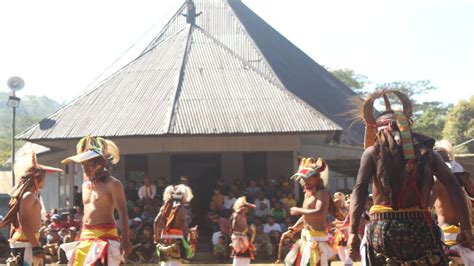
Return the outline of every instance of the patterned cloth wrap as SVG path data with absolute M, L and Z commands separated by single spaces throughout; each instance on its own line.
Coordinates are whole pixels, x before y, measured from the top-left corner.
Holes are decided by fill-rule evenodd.
M 157 245 L 156 250 L 157 255 L 159 256 L 161 261 L 179 260 L 184 260 L 192 258 L 193 254 L 193 251 L 188 241 L 184 237 L 183 230 L 173 228 L 167 231 L 162 230 L 160 243 Z
M 20 229 L 16 229 L 13 235 L 10 240 L 11 256 L 7 260 L 7 265 L 21 265 L 25 266 L 34 265 L 42 265 L 42 259 L 35 257 L 34 251 L 32 247 L 31 243 L 29 243 L 24 232 Z M 35 233 L 35 239 L 39 239 L 39 233 Z
M 254 259 L 254 253 L 253 253 L 256 249 L 253 244 L 249 239 L 246 233 L 247 232 L 240 232 L 234 231 L 231 237 L 232 247 L 232 256 L 239 257 L 249 258 Z
M 411 263 L 419 264 L 426 263 L 429 265 L 448 265 L 447 257 L 445 257 L 440 239 L 441 235 L 439 228 L 434 225 L 430 225 L 427 219 L 426 212 L 418 208 L 403 209 L 394 211 L 389 207 L 374 205 L 370 211 L 370 222 L 368 226 L 368 245 L 366 255 L 368 265 L 377 265 Z
M 474 265 L 474 251 L 468 248 L 463 247 L 457 244 L 456 239 L 461 230 L 458 226 L 451 225 L 449 226 L 445 226 L 441 228 L 442 232 L 442 239 L 446 246 L 445 249 L 445 254 L 449 259 L 453 265 Z
M 329 234 L 326 232 L 303 228 L 301 232 L 301 237 L 292 247 L 290 251 L 287 255 L 285 259 L 285 265 L 306 266 L 314 266 L 318 265 L 323 266 L 329 266 L 329 259 L 335 255 L 335 254 L 328 242 L 329 238 Z
M 72 242 L 63 244 L 60 246 L 64 251 L 69 262 L 68 265 L 108 265 L 119 265 L 122 260 L 123 256 L 120 248 L 120 244 L 116 224 L 98 224 L 96 225 L 83 225 L 80 236 L 79 241 Z

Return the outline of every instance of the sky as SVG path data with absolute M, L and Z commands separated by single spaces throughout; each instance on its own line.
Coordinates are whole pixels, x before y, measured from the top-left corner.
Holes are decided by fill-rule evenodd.
M 418 80 L 428 80 L 438 89 L 428 95 L 421 96 L 419 100 L 435 100 L 453 104 L 474 94 L 474 1 L 400 0 L 347 1 L 337 0 L 328 1 L 306 0 L 241 0 L 251 9 L 317 62 L 332 69 L 347 68 L 367 77 L 370 82 L 369 88 L 381 83 L 400 81 L 414 82 Z M 21 76 L 25 81 L 25 87 L 16 95 L 44 95 L 61 102 L 69 102 L 114 71 L 137 56 L 161 29 L 184 0 L 83 0 L 79 1 L 61 0 L 0 0 L 0 91 L 9 91 L 6 82 L 10 76 Z

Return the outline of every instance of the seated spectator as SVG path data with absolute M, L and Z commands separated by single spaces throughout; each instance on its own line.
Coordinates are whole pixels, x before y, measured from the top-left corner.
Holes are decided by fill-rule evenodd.
M 223 217 L 214 212 L 210 212 L 209 214 L 209 218 L 210 220 L 213 224 L 213 231 L 219 231 L 227 235 L 230 235 L 231 231 L 231 222 L 229 218 Z
M 261 190 L 261 188 L 257 186 L 257 184 L 255 180 L 250 180 L 249 182 L 249 186 L 245 189 L 244 194 L 246 195 L 248 202 L 254 203 L 254 202 L 257 197 L 258 192 L 262 191 Z
M 131 223 L 131 227 L 137 228 L 136 229 L 138 233 L 142 228 L 143 225 L 142 220 L 140 217 L 136 217 L 132 219 Z
M 227 195 L 230 189 L 229 185 L 226 184 L 223 178 L 219 178 L 216 182 L 216 187 L 219 188 L 220 192 L 224 195 Z
M 287 215 L 286 211 L 282 207 L 280 202 L 276 202 L 274 206 L 275 207 L 271 209 L 271 215 L 274 219 L 276 223 L 282 223 L 284 219 Z
M 75 209 L 74 220 L 77 221 L 82 222 L 83 216 L 83 208 L 78 206 L 75 206 L 74 209 Z
M 224 214 L 223 212 L 224 217 L 230 217 L 230 216 L 233 211 L 233 209 L 232 208 L 236 200 L 237 200 L 233 191 L 231 190 L 230 189 L 228 193 L 225 197 L 224 195 Z
M 289 193 L 282 199 L 283 207 L 287 212 L 288 212 L 290 208 L 295 207 L 297 203 L 294 196 L 294 193 Z
M 290 216 L 286 216 L 284 219 L 284 220 L 280 225 L 282 232 L 286 232 L 290 226 L 291 227 L 293 224 L 293 223 Z
M 258 225 L 257 227 L 256 225 L 256 236 L 254 241 L 256 249 L 257 255 L 258 256 L 263 256 L 264 259 L 267 259 L 271 257 L 273 248 L 272 247 L 271 241 L 269 235 L 263 232 L 263 227 L 262 225 Z
M 51 223 L 49 224 L 49 228 L 57 231 L 61 229 L 63 226 L 63 224 L 60 219 L 60 215 L 59 214 L 55 214 L 51 216 Z
M 54 208 L 50 210 L 46 215 L 46 219 L 49 220 L 50 220 L 53 215 L 58 214 L 58 209 Z
M 236 190 L 234 192 L 237 197 L 239 194 L 239 192 L 243 192 L 244 191 L 244 187 L 242 183 L 242 180 L 240 179 L 234 179 L 233 184 L 231 187 L 232 190 Z
M 289 181 L 285 180 L 284 182 L 283 180 L 281 187 L 281 191 L 282 193 L 288 195 L 286 194 L 292 193 L 293 189 L 293 182 L 291 182 L 291 185 Z
M 81 227 L 81 223 L 78 221 L 74 220 L 74 215 L 70 214 L 67 216 L 67 220 L 64 222 L 63 227 L 64 228 L 69 229 L 71 227 L 79 228 Z
M 258 192 L 257 194 L 257 198 L 254 202 L 254 203 L 256 207 L 255 212 L 255 216 L 258 218 L 266 218 L 270 213 L 271 208 L 270 207 L 270 201 L 264 197 L 264 193 L 262 192 Z
M 83 203 L 82 194 L 79 190 L 79 187 L 75 185 L 74 188 L 74 192 L 73 197 L 74 201 L 74 205 L 77 206 L 83 207 Z
M 167 184 L 164 178 L 162 177 L 158 177 L 156 181 L 156 189 L 157 187 L 156 197 L 162 200 L 163 194 L 165 189 L 167 185 Z
M 142 213 L 140 217 L 144 223 L 149 223 L 149 224 L 153 223 L 154 217 L 155 219 L 155 214 L 153 208 L 154 207 L 150 204 L 148 204 L 145 206 L 145 210 Z
M 136 182 L 134 180 L 130 180 L 127 182 L 127 186 L 125 189 L 125 196 L 127 200 L 133 203 L 137 202 L 139 198 L 138 194 L 138 190 L 136 186 Z
M 273 217 L 269 216 L 267 219 L 267 223 L 265 225 L 264 223 L 263 232 L 268 235 L 269 235 L 273 247 L 275 247 L 278 245 L 280 238 L 282 230 L 279 224 L 275 222 Z
M 67 243 L 76 241 L 76 239 L 78 236 L 78 231 L 76 227 L 70 227 L 68 233 L 63 239 L 63 243 Z
M 144 178 L 144 185 L 139 188 L 138 195 L 139 199 L 143 201 L 149 201 L 153 200 L 156 195 L 156 190 L 157 192 L 156 186 L 153 184 L 152 183 L 150 177 L 146 176 Z
M 50 256 L 51 260 L 51 261 L 56 262 L 58 259 L 58 249 L 60 244 L 60 238 L 56 230 L 50 229 L 49 228 L 46 232 L 45 244 L 43 246 L 46 255 Z
M 151 227 L 147 225 L 146 224 L 143 228 L 143 233 L 139 235 L 140 250 L 139 248 L 140 254 L 144 260 L 144 262 L 148 263 L 152 261 L 156 248 L 154 241 Z
M 142 212 L 140 207 L 139 206 L 135 206 L 132 210 L 129 215 L 130 219 L 136 218 L 137 217 L 141 218 L 141 216 Z
M 266 180 L 263 187 L 262 185 L 262 192 L 264 193 L 265 197 L 265 198 L 269 199 L 273 196 L 276 195 L 277 190 L 276 186 L 276 182 L 274 179 L 268 180 L 270 179 L 266 179 Z
M 225 236 L 221 236 L 218 238 L 218 242 L 213 246 L 213 255 L 218 261 L 220 263 L 226 262 L 229 256 L 228 247 L 228 243 L 227 245 Z
M 219 213 L 224 209 L 224 197 L 221 193 L 219 188 L 215 187 L 217 188 L 214 188 L 214 193 L 211 200 L 210 205 L 210 210 Z

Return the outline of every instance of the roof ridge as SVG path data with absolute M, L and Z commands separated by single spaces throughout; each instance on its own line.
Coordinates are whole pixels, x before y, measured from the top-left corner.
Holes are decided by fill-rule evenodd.
M 169 119 L 167 123 L 167 126 L 166 133 L 170 133 L 172 125 L 174 121 L 174 118 L 175 108 L 177 108 L 177 102 L 180 95 L 182 84 L 183 83 L 184 69 L 186 64 L 186 60 L 188 56 L 188 52 L 190 47 L 192 33 L 194 28 L 192 24 L 186 24 L 188 29 L 186 44 L 184 48 L 183 54 L 176 84 L 176 90 L 175 88 L 174 98 L 172 102 L 172 105 L 169 111 Z
M 185 4 L 186 3 L 183 3 L 165 25 L 158 35 L 150 41 L 150 42 L 141 53 L 142 54 L 143 54 L 153 49 L 163 41 L 163 40 L 160 41 L 161 38 L 169 28 L 169 27 L 174 20 L 178 18 L 178 17 L 184 8 Z M 166 39 L 165 37 L 164 41 Z
M 253 45 L 257 52 L 259 54 L 269 70 L 275 77 L 275 81 L 271 81 L 274 83 L 284 92 L 290 95 L 297 100 L 297 101 L 310 110 L 314 110 L 315 112 L 319 114 L 323 117 L 336 125 L 342 129 L 343 127 L 312 106 L 295 94 L 286 88 L 283 83 L 273 69 L 272 65 L 269 63 L 264 54 L 255 42 L 251 36 L 249 39 L 250 34 L 244 25 L 241 21 L 239 17 L 235 12 L 233 8 L 229 3 L 229 0 L 224 0 L 225 3 L 243 31 L 244 31 L 249 42 Z

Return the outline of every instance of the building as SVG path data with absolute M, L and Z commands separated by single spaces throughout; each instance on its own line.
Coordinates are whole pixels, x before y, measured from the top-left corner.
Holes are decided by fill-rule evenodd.
M 210 199 L 213 184 L 219 176 L 229 180 L 289 176 L 295 171 L 298 154 L 322 157 L 329 160 L 332 171 L 331 189 L 352 187 L 362 149 L 363 125 L 346 118 L 350 111 L 349 100 L 357 95 L 255 14 L 239 0 L 188 0 L 180 7 L 161 32 L 143 51 L 138 57 L 96 86 L 39 123 L 18 135 L 17 139 L 25 140 L 49 147 L 51 151 L 41 159 L 46 163 L 56 165 L 65 157 L 74 153 L 77 140 L 86 135 L 102 136 L 114 140 L 121 150 L 121 161 L 113 170 L 115 175 L 122 179 L 132 178 L 138 170 L 154 178 L 162 176 L 172 181 L 183 175 L 188 175 L 199 203 Z M 82 179 L 81 166 L 67 166 L 60 178 L 58 205 L 62 207 L 71 194 L 73 185 L 79 185 Z

